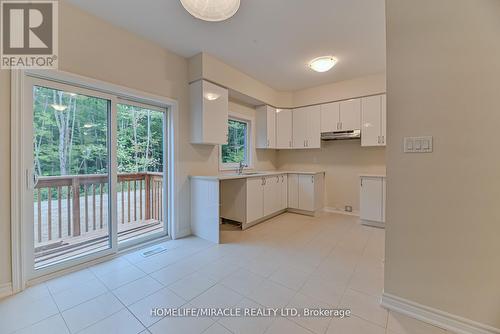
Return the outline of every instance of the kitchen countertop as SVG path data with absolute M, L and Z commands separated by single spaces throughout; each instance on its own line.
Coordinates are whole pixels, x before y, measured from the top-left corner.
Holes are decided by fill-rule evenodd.
M 260 177 L 276 175 L 285 174 L 298 174 L 313 175 L 318 174 L 325 173 L 325 171 L 278 171 L 267 171 L 247 172 L 252 174 L 245 174 L 245 172 L 242 174 L 232 173 L 222 174 L 210 176 L 190 176 L 190 178 L 195 179 L 219 180 L 241 179 L 246 178 Z

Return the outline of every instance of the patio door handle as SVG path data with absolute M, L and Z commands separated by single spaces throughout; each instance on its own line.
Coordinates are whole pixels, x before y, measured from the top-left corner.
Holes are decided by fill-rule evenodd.
M 38 184 L 38 180 L 39 178 L 34 169 L 35 168 L 31 169 L 26 169 L 26 185 L 28 190 L 34 190 L 37 184 Z

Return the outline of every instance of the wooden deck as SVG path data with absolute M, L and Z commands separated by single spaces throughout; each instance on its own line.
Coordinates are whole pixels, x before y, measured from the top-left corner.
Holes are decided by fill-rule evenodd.
M 106 249 L 110 247 L 108 215 L 110 203 L 108 191 L 108 175 L 69 175 L 64 176 L 40 177 L 35 187 L 34 219 L 35 249 L 35 268 L 39 268 L 65 260 Z M 118 174 L 116 206 L 117 205 L 116 219 L 118 227 L 118 241 L 122 242 L 134 238 L 159 232 L 163 227 L 163 180 L 162 173 L 150 172 Z
M 94 231 L 77 237 L 70 237 L 54 240 L 40 244 L 35 249 L 35 268 L 37 269 L 65 260 L 107 249 L 110 247 L 110 240 L 107 229 Z M 164 225 L 162 221 L 155 220 L 144 221 L 125 224 L 119 224 L 118 237 L 118 241 L 123 242 L 138 237 L 142 237 L 162 231 Z

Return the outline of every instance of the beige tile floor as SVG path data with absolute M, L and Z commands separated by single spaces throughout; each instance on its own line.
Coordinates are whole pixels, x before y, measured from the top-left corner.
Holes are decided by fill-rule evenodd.
M 224 244 L 218 245 L 193 237 L 163 243 L 168 251 L 145 259 L 138 251 L 124 255 L 111 261 L 37 285 L 13 297 L 0 301 L 0 334 L 17 333 L 55 334 L 64 333 L 103 333 L 107 334 L 166 333 L 246 333 L 257 334 L 261 333 L 396 334 L 444 334 L 446 331 L 400 315 L 388 312 L 378 305 L 383 286 L 384 230 L 359 225 L 356 218 L 342 215 L 326 214 L 315 218 L 286 213 L 245 231 L 228 231 L 223 233 Z M 151 317 L 151 307 L 182 307 L 342 307 L 352 309 L 353 316 L 345 319 L 317 318 L 244 318 L 193 318 Z

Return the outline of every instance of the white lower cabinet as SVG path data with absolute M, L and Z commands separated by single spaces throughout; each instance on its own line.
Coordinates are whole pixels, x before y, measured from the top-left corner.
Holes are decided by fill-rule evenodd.
M 361 176 L 360 189 L 360 222 L 366 225 L 384 226 L 385 218 L 386 187 L 386 179 L 382 176 Z
M 263 217 L 264 207 L 263 193 L 264 183 L 264 178 L 248 178 L 246 181 L 246 216 L 246 222 L 254 221 Z
M 299 185 L 298 187 L 299 181 L 299 175 L 297 174 L 288 174 L 288 208 L 295 209 L 299 209 L 299 195 L 298 197 L 299 191 Z
M 263 216 L 267 216 L 281 210 L 281 175 L 275 175 L 271 176 L 264 177 L 264 182 L 263 195 L 264 205 Z
M 285 210 L 288 206 L 288 176 L 287 174 L 283 174 L 282 176 L 281 174 L 281 209 Z
M 314 211 L 314 175 L 299 175 L 298 190 L 299 205 L 299 209 L 309 211 Z
M 288 174 L 288 208 L 293 209 L 310 212 L 314 212 L 323 207 L 324 187 L 324 173 L 317 173 L 315 174 Z

